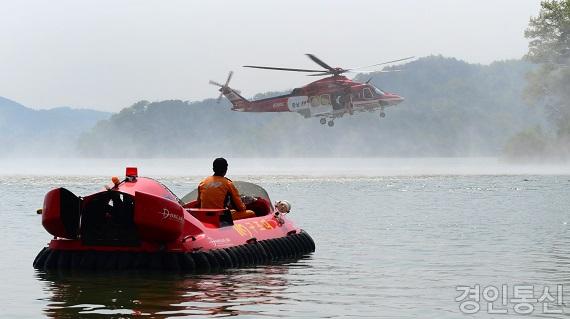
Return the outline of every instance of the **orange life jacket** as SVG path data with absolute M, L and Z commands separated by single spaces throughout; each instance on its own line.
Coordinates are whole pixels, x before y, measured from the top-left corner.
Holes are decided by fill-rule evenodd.
M 217 176 L 210 176 L 201 181 L 198 187 L 198 201 L 201 208 L 217 208 L 222 209 L 227 208 L 230 201 L 233 205 L 233 208 L 240 212 L 245 211 L 246 207 L 241 200 L 238 192 L 231 180 L 221 176 Z

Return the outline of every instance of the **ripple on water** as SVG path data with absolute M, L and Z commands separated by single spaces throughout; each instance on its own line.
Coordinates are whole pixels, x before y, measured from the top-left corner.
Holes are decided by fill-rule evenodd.
M 316 240 L 317 253 L 297 262 L 249 269 L 233 270 L 221 274 L 194 276 L 147 274 L 70 274 L 62 275 L 34 272 L 30 262 L 50 237 L 42 228 L 35 210 L 41 206 L 43 196 L 50 188 L 64 186 L 78 194 L 87 194 L 101 188 L 109 179 L 101 177 L 48 176 L 38 177 L 0 177 L 0 231 L 4 236 L 4 258 L 0 266 L 0 280 L 11 293 L 3 295 L 3 316 L 36 318 L 40 315 L 57 318 L 110 315 L 123 316 L 141 315 L 152 317 L 218 316 L 273 317 L 383 317 L 404 318 L 415 317 L 458 318 L 457 285 L 493 285 L 529 283 L 536 285 L 570 284 L 570 242 L 568 176 L 517 176 L 422 176 L 376 177 L 256 176 L 250 178 L 267 188 L 273 199 L 289 199 L 293 204 L 292 218 Z M 177 194 L 182 195 L 194 188 L 200 178 L 168 176 L 160 179 Z M 543 316 L 539 311 L 532 316 Z

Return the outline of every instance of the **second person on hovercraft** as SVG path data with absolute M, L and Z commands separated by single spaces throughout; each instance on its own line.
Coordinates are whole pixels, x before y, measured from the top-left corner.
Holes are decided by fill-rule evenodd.
M 246 210 L 246 207 L 240 197 L 239 193 L 231 180 L 225 177 L 227 172 L 228 164 L 224 158 L 216 158 L 213 162 L 213 167 L 214 175 L 207 177 L 200 182 L 198 188 L 198 192 L 197 203 L 200 208 L 213 209 L 223 209 L 227 208 L 231 205 L 236 211 L 232 211 L 232 217 L 234 220 L 252 217 L 255 217 L 255 213 L 250 210 Z

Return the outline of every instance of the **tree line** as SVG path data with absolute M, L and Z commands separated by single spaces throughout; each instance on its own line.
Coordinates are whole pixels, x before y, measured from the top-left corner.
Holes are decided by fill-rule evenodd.
M 469 64 L 460 60 L 431 55 L 406 64 L 403 72 L 361 74 L 354 79 L 363 82 L 368 80 L 381 89 L 402 95 L 407 99 L 404 103 L 386 110 L 387 117 L 381 120 L 377 113 L 363 113 L 338 119 L 334 128 L 323 126 L 314 118 L 306 119 L 295 113 L 252 113 L 232 112 L 226 99 L 219 105 L 212 99 L 196 102 L 173 100 L 155 102 L 141 101 L 100 122 L 92 129 L 81 136 L 78 143 L 79 152 L 84 156 L 197 157 L 222 155 L 246 157 L 314 156 L 496 156 L 501 154 L 509 138 L 526 127 L 549 126 L 541 109 L 525 107 L 522 97 L 526 73 L 533 69 L 529 62 L 517 60 L 496 62 L 490 65 Z M 271 92 L 254 97 L 259 98 L 278 94 Z
M 529 25 L 525 32 L 525 37 L 529 39 L 529 50 L 524 59 L 538 66 L 527 75 L 527 85 L 524 91 L 524 96 L 528 104 L 539 107 L 546 113 L 549 123 L 554 127 L 548 128 L 539 125 L 526 128 L 511 138 L 505 147 L 506 155 L 509 159 L 536 160 L 549 159 L 566 160 L 570 159 L 570 0 L 550 0 L 541 2 L 541 8 L 537 16 L 530 19 Z

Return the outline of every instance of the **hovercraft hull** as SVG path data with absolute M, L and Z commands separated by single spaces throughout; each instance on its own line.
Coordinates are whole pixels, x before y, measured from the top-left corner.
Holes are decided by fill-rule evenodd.
M 33 262 L 33 267 L 39 270 L 88 270 L 107 271 L 130 270 L 162 270 L 187 273 L 203 273 L 216 272 L 227 269 L 264 265 L 298 259 L 315 251 L 315 243 L 310 236 L 273 207 L 265 191 L 258 186 L 260 196 L 247 206 L 256 216 L 234 221 L 228 209 L 195 209 L 196 201 L 182 202 L 163 185 L 153 179 L 131 176 L 113 187 L 85 197 L 77 197 L 67 190 L 60 188 L 51 191 L 45 196 L 41 222 L 47 231 L 54 236 L 49 245 L 41 250 Z
M 184 252 L 168 251 L 141 251 L 103 247 L 98 247 L 94 249 L 78 250 L 71 250 L 46 247 L 41 250 L 33 262 L 34 268 L 47 271 L 52 270 L 86 270 L 109 271 L 134 270 L 163 270 L 186 273 L 204 273 L 217 272 L 233 268 L 240 268 L 279 263 L 298 259 L 315 251 L 315 245 L 313 240 L 305 231 L 278 238 L 274 238 L 240 245 L 203 251 Z

